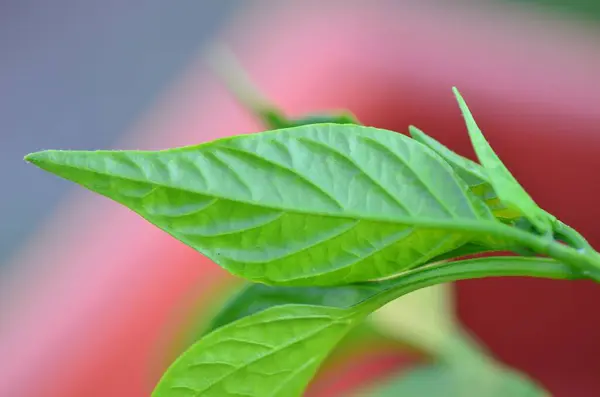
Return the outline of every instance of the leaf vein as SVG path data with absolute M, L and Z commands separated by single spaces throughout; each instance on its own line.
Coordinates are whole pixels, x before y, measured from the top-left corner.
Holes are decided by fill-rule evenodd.
M 276 347 L 270 351 L 246 362 L 242 365 L 222 376 L 203 388 L 195 391 L 195 396 L 199 396 L 203 393 L 208 391 L 238 371 L 272 356 L 285 349 L 308 339 L 309 338 L 317 335 L 336 323 L 340 323 L 341 318 L 337 320 L 333 319 L 333 321 L 301 336 L 293 339 L 288 342 Z
M 448 208 L 444 202 L 434 192 L 431 188 L 411 166 L 400 156 L 399 156 L 393 151 L 381 143 L 369 137 L 357 137 L 361 140 L 372 147 L 374 146 L 388 153 L 397 160 L 399 164 L 402 164 L 404 169 L 408 170 L 415 178 L 415 179 L 427 192 L 446 213 L 452 217 L 456 217 L 456 213 Z M 464 196 L 465 200 L 468 199 Z
M 284 210 L 280 212 L 275 214 L 272 219 L 268 219 L 262 223 L 253 225 L 247 227 L 243 227 L 240 229 L 236 229 L 224 232 L 210 234 L 193 231 L 184 232 L 187 236 L 208 237 L 222 237 L 224 236 L 247 232 L 251 230 L 257 229 L 268 226 L 268 225 L 277 221 L 287 214 Z
M 235 147 L 219 145 L 214 146 L 218 148 L 226 151 L 230 151 L 242 154 L 254 159 L 260 161 L 267 163 L 272 166 L 285 171 L 285 172 L 290 173 L 296 176 L 309 185 L 318 191 L 326 197 L 340 209 L 344 210 L 344 207 L 331 193 L 326 191 L 325 189 L 314 182 L 309 178 L 307 176 L 300 173 L 296 170 L 285 166 L 275 161 L 271 160 L 252 152 L 248 151 Z
M 362 222 L 362 219 L 357 219 L 348 224 L 348 226 L 334 233 L 314 242 L 308 244 L 298 249 L 288 252 L 276 257 L 270 257 L 267 261 L 262 260 L 258 260 L 254 261 L 248 259 L 243 262 L 248 263 L 262 264 L 284 259 L 285 259 L 298 254 L 319 246 L 352 231 L 358 224 Z M 224 251 L 220 251 L 222 256 L 227 256 L 222 252 Z M 229 260 L 236 261 L 229 257 L 228 257 Z
M 380 189 L 384 194 L 390 198 L 403 210 L 410 216 L 414 216 L 414 215 L 405 204 L 404 204 L 394 195 L 378 181 L 353 160 L 350 157 L 326 144 L 304 137 L 298 137 L 297 140 L 306 143 L 315 145 L 327 150 L 332 153 L 344 159 L 357 170 L 363 175 L 374 185 Z

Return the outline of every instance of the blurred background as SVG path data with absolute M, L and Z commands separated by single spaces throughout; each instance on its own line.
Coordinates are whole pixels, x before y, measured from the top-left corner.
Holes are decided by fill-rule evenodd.
M 224 136 L 261 130 L 261 126 L 241 107 L 206 65 L 216 42 L 229 44 L 258 87 L 292 116 L 329 109 L 349 109 L 365 124 L 403 132 L 412 123 L 462 154 L 474 157 L 449 87 L 458 86 L 491 144 L 538 203 L 589 238 L 592 245 L 600 248 L 598 195 L 600 191 L 600 2 L 592 0 L 396 1 L 177 1 L 143 0 L 90 2 L 67 0 L 0 1 L 0 171 L 3 181 L 0 202 L 0 397 L 148 396 L 165 367 L 188 342 L 198 322 L 209 315 L 227 287 L 237 282 L 204 258 L 117 205 L 22 162 L 25 153 L 46 149 L 157 149 L 192 144 Z M 504 362 L 537 378 L 556 396 L 585 397 L 600 396 L 600 318 L 595 315 L 600 289 L 591 283 L 520 279 L 488 279 L 457 283 L 457 316 Z M 310 396 L 341 396 L 359 386 L 401 370 L 410 361 L 402 351 L 387 348 L 370 350 L 368 360 L 347 360 L 317 379 Z

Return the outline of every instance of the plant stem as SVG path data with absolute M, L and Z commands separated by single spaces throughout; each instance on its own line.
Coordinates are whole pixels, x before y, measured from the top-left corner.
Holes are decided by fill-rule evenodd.
M 549 240 L 524 232 L 518 231 L 515 235 L 515 240 L 530 248 L 539 254 L 548 256 L 562 262 L 575 268 L 585 276 L 590 278 L 597 282 L 600 282 L 600 255 L 588 246 L 582 249 L 576 249 L 553 240 Z M 575 231 L 569 228 L 573 232 Z
M 288 125 L 289 121 L 282 111 L 272 104 L 262 92 L 255 86 L 235 55 L 225 44 L 217 44 L 213 48 L 207 60 L 212 70 L 220 78 L 227 88 L 245 108 L 249 109 L 253 115 L 257 116 L 266 127 L 276 129 Z
M 364 312 L 369 313 L 399 297 L 419 289 L 442 283 L 453 282 L 458 280 L 505 276 L 519 276 L 571 280 L 582 279 L 586 278 L 582 273 L 575 270 L 570 266 L 555 260 L 546 258 L 498 257 L 487 257 L 460 261 L 440 263 L 421 267 L 404 273 L 397 277 L 397 282 L 371 299 L 359 304 L 365 308 Z
M 569 226 L 557 220 L 555 227 L 555 235 L 560 239 L 569 245 L 579 250 L 588 250 L 593 251 L 593 249 L 584 237 L 578 232 Z
M 476 227 L 483 232 L 489 233 L 499 237 L 508 239 L 532 250 L 539 255 L 545 255 L 571 266 L 580 272 L 582 276 L 589 278 L 600 283 L 600 255 L 588 245 L 584 238 L 571 228 L 565 225 L 560 230 L 576 240 L 581 244 L 585 243 L 585 247 L 578 249 L 568 246 L 547 237 L 539 236 L 517 228 L 507 225 L 501 224 L 500 227 L 489 228 L 487 225 L 483 228 Z

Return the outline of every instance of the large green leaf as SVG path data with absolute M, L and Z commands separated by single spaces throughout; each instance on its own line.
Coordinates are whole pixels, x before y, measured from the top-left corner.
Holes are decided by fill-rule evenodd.
M 455 174 L 451 167 L 433 151 L 406 136 L 389 131 L 354 125 L 319 124 L 223 139 L 195 146 L 154 152 L 132 151 L 49 151 L 30 154 L 27 159 L 42 168 L 122 203 L 178 239 L 200 251 L 233 273 L 254 281 L 286 285 L 326 285 L 343 284 L 386 277 L 426 263 L 432 258 L 461 246 L 470 240 L 503 227 Z
M 504 367 L 497 366 L 491 367 L 475 367 L 463 368 L 440 365 L 432 365 L 417 368 L 402 374 L 398 377 L 360 395 L 366 395 L 374 397 L 501 397 L 548 397 L 549 394 L 526 377 L 517 372 Z
M 505 276 L 526 275 L 552 278 L 573 279 L 583 277 L 567 266 L 554 260 L 537 258 L 502 258 L 484 258 L 423 267 L 411 271 L 396 279 L 374 284 L 370 295 L 365 299 L 361 299 L 359 304 L 344 308 L 321 305 L 299 305 L 295 304 L 275 306 L 242 318 L 217 329 L 203 338 L 182 355 L 167 371 L 153 393 L 153 397 L 238 397 L 242 395 L 248 397 L 298 397 L 327 355 L 344 336 L 363 318 L 389 301 L 418 289 L 441 283 L 486 276 Z
M 540 208 L 520 185 L 496 154 L 487 141 L 475 121 L 466 103 L 456 88 L 453 89 L 466 123 L 468 132 L 479 161 L 483 166 L 494 190 L 502 202 L 514 209 L 519 211 L 532 222 L 540 232 L 547 233 L 551 231 L 552 225 L 547 213 Z

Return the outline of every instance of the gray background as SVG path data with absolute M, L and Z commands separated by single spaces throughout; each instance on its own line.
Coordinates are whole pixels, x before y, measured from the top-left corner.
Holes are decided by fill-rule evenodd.
M 66 181 L 50 177 L 22 161 L 23 156 L 30 152 L 49 148 L 94 149 L 110 147 L 181 71 L 225 21 L 238 1 L 228 0 L 208 1 L 120 0 L 87 1 L 77 0 L 0 0 L 0 177 L 0 266 L 35 228 L 37 221 L 50 212 L 71 186 Z

